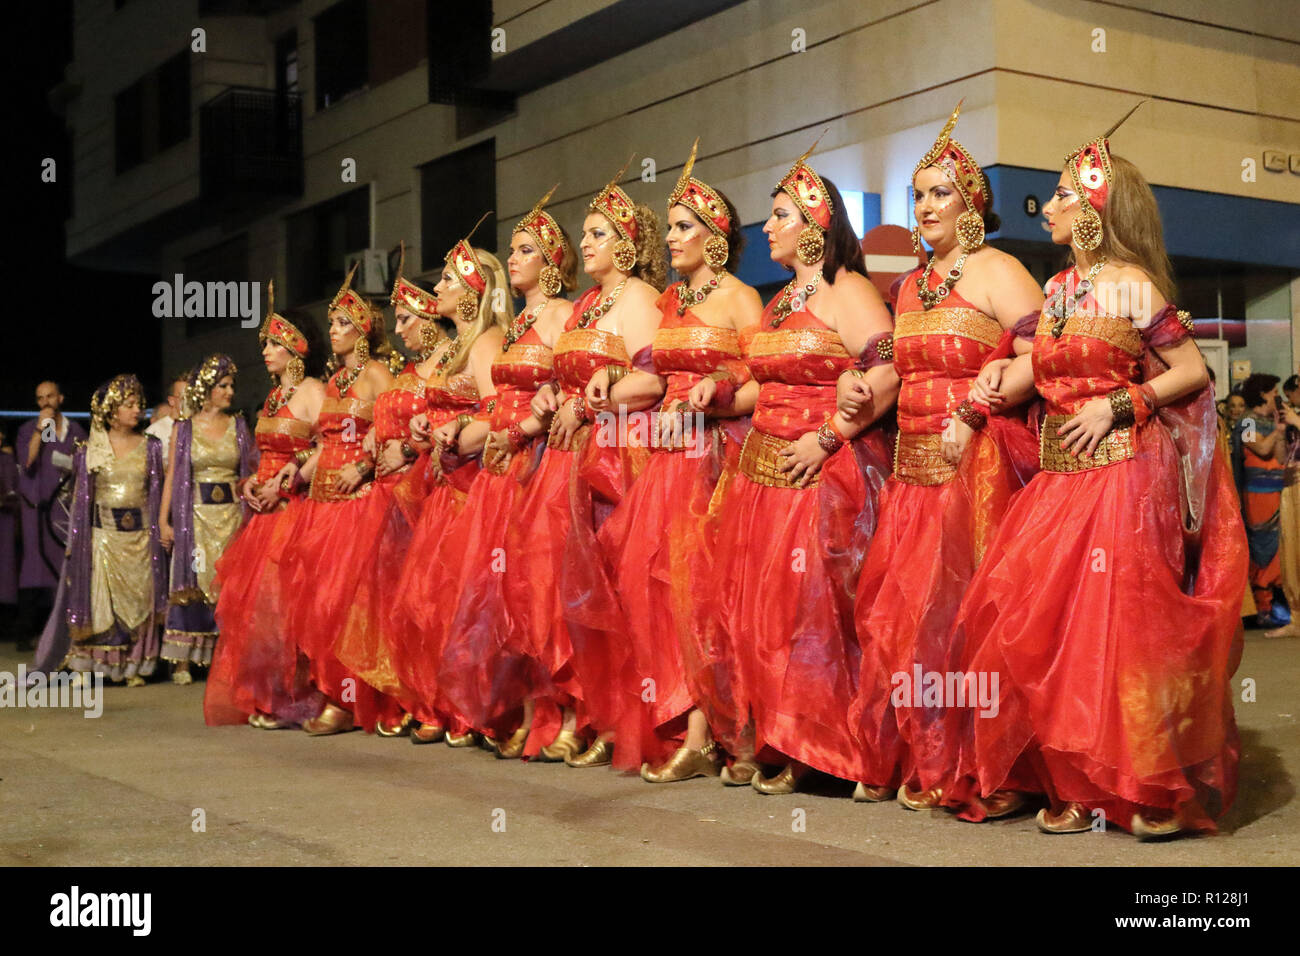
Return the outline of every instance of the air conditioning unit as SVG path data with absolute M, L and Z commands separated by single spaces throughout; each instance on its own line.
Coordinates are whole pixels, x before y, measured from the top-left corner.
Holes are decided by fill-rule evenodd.
M 353 288 L 367 295 L 379 295 L 389 291 L 388 256 L 385 250 L 369 248 L 350 253 L 345 256 L 345 275 L 355 261 L 360 263 L 353 281 Z

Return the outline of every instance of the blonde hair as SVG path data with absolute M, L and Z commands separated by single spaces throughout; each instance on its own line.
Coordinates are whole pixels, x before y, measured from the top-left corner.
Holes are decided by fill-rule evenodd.
M 1121 157 L 1111 155 L 1112 176 L 1104 208 L 1101 213 L 1102 240 L 1094 255 L 1134 265 L 1144 270 L 1167 302 L 1174 302 L 1176 289 L 1172 274 L 1172 266 L 1165 247 L 1161 217 L 1156 199 L 1148 183 L 1134 164 Z
M 493 254 L 475 246 L 474 252 L 480 263 L 486 282 L 485 288 L 479 297 L 477 314 L 472 322 L 458 336 L 458 340 L 463 337 L 463 343 L 458 341 L 456 358 L 444 369 L 444 374 L 449 377 L 465 369 L 469 359 L 469 354 L 477 338 L 493 326 L 499 326 L 503 331 L 508 330 L 515 318 L 508 277 L 500 261 Z
M 667 262 L 665 248 L 665 238 L 662 232 L 659 218 L 651 208 L 644 204 L 635 204 L 634 213 L 637 227 L 636 250 L 636 263 L 631 273 L 661 292 L 665 289 L 667 281 Z

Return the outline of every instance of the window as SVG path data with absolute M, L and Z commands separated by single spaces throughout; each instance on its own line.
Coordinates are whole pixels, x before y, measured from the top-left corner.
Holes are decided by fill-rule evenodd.
M 423 269 L 435 268 L 454 244 L 468 232 L 484 213 L 495 208 L 495 141 L 490 139 L 421 166 L 421 234 Z M 474 234 L 472 243 L 495 253 L 497 249 L 495 221 L 491 216 Z
M 139 81 L 115 95 L 115 142 L 116 172 L 120 174 L 143 161 L 143 85 Z
M 366 185 L 321 203 L 288 217 L 286 223 L 288 294 L 286 301 L 296 304 L 311 302 L 332 296 L 344 279 L 343 265 L 346 254 L 370 247 L 370 187 Z
M 116 95 L 114 105 L 116 173 L 120 174 L 189 138 L 191 133 L 191 86 L 189 52 L 187 48 Z
M 157 72 L 158 130 L 158 150 L 162 151 L 186 140 L 190 135 L 191 112 L 190 105 L 190 74 L 189 51 L 186 50 L 165 62 Z
M 276 39 L 275 44 L 276 70 L 276 92 L 280 94 L 299 92 L 297 30 L 290 30 Z
M 315 18 L 316 109 L 325 109 L 365 87 L 369 80 L 368 4 L 363 0 L 343 0 Z
M 425 0 L 386 0 L 371 25 L 370 45 L 371 57 L 370 83 L 373 88 L 418 67 L 426 52 L 426 16 L 428 5 Z M 438 16 L 445 15 L 439 9 Z

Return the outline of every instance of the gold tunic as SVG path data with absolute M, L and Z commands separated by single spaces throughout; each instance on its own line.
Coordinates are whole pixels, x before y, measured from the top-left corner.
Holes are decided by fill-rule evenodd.
M 193 485 L 194 519 L 194 543 L 203 559 L 196 571 L 197 582 L 209 604 L 216 604 L 217 595 L 212 588 L 216 562 L 242 522 L 242 509 L 237 496 L 239 453 L 235 419 L 230 415 L 227 429 L 219 439 L 208 439 L 196 421 L 193 425 L 190 458 Z M 210 491 L 209 503 L 203 503 L 201 486 L 205 483 L 214 483 L 220 486 Z
M 93 633 L 101 634 L 111 629 L 115 618 L 125 630 L 134 630 L 149 617 L 153 609 L 153 577 L 150 562 L 148 499 L 147 442 L 145 438 L 130 452 L 107 463 L 94 476 L 95 525 L 91 535 L 92 564 L 90 593 Z

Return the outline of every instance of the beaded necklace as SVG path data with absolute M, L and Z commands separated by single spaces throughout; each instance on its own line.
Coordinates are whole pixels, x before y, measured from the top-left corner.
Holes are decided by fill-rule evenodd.
M 581 315 L 577 328 L 586 328 L 611 310 L 628 282 L 628 278 L 624 278 L 606 298 L 597 306 L 584 310 Z
M 785 319 L 793 312 L 802 311 L 810 297 L 818 290 L 822 276 L 821 272 L 817 271 L 811 281 L 805 284 L 796 291 L 797 285 L 797 279 L 791 279 L 784 288 L 774 307 L 774 315 L 770 323 L 773 328 L 778 328 Z
M 335 374 L 334 381 L 340 397 L 345 397 L 350 390 L 355 384 L 369 363 L 369 359 L 367 362 L 358 364 L 355 368 L 349 370 L 346 366 Z
M 502 352 L 508 352 L 510 347 L 527 333 L 530 328 L 534 325 L 541 313 L 551 300 L 547 298 L 524 312 L 520 319 L 511 325 L 503 341 Z
M 917 278 L 917 286 L 918 296 L 925 310 L 929 310 L 947 297 L 956 283 L 960 280 L 969 252 L 964 251 L 942 282 L 933 290 L 929 290 L 929 281 L 937 258 L 932 256 L 926 265 L 922 275 Z
M 676 308 L 676 313 L 679 317 L 683 316 L 688 309 L 692 309 L 701 304 L 717 289 L 727 274 L 724 270 L 719 272 L 703 286 L 698 290 L 692 290 L 686 280 L 679 283 L 678 296 L 678 304 Z
M 291 399 L 298 388 L 298 384 L 291 385 L 286 392 L 282 383 L 276 386 L 268 396 L 265 405 L 267 417 L 274 417 Z
M 1109 261 L 1103 257 L 1090 268 L 1085 278 L 1079 281 L 1072 294 L 1066 296 L 1066 284 L 1062 283 L 1048 300 L 1045 307 L 1047 314 L 1054 319 L 1051 332 L 1054 337 L 1058 338 L 1062 335 L 1067 322 L 1077 309 L 1079 301 L 1088 295 L 1093 290 L 1093 282 L 1102 268 Z M 1071 275 L 1077 275 L 1077 268 L 1072 268 Z

